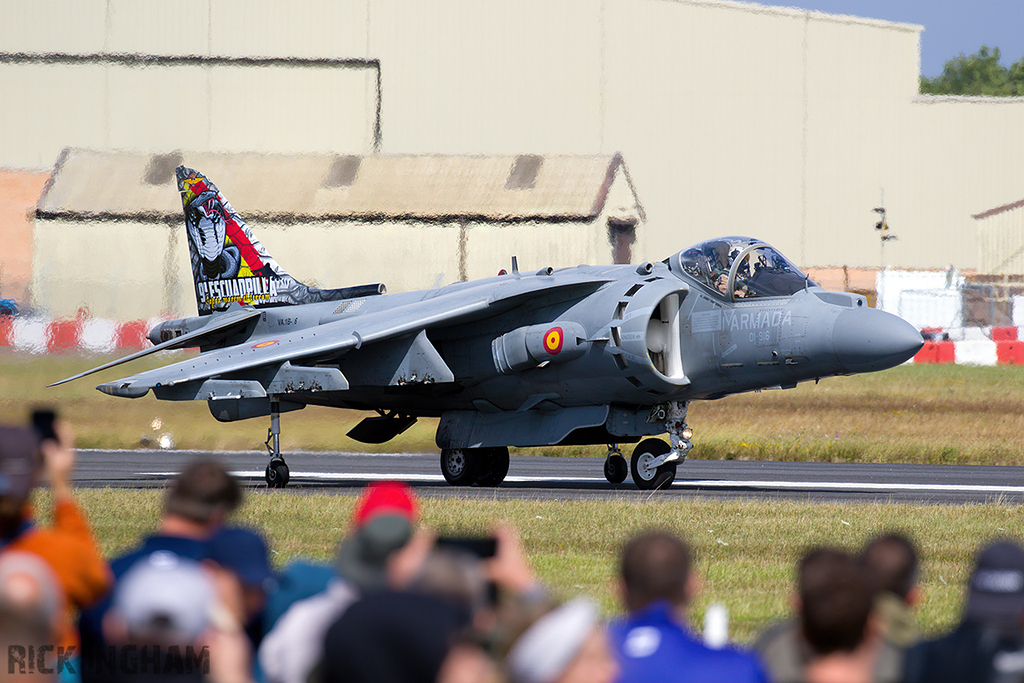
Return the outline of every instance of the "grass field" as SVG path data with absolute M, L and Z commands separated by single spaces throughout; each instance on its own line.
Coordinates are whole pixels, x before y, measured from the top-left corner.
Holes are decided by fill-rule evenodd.
M 924 600 L 918 613 L 920 624 L 931 633 L 943 630 L 958 618 L 966 576 L 978 544 L 997 535 L 1024 536 L 1024 508 L 1008 505 L 936 506 L 770 502 L 664 501 L 654 495 L 642 501 L 573 502 L 424 499 L 424 522 L 444 533 L 485 533 L 495 519 L 508 519 L 519 529 L 538 574 L 562 596 L 582 592 L 598 597 L 610 614 L 617 608 L 613 589 L 616 553 L 623 540 L 639 529 L 655 526 L 674 529 L 694 542 L 698 569 L 706 579 L 705 591 L 692 610 L 697 624 L 710 601 L 724 602 L 730 611 L 734 638 L 749 642 L 761 625 L 787 612 L 794 565 L 803 550 L 818 543 L 856 548 L 872 535 L 894 528 L 909 533 L 922 546 Z M 695 458 L 721 459 L 988 464 L 1024 464 L 1024 367 L 983 368 L 911 365 L 875 374 L 828 379 L 791 390 L 734 396 L 718 401 L 692 403 L 689 420 L 695 431 Z M 181 355 L 152 359 L 49 390 L 44 385 L 103 362 L 104 358 L 26 358 L 0 354 L 0 421 L 23 421 L 31 404 L 52 403 L 72 422 L 81 447 L 128 448 L 156 435 L 150 423 L 159 418 L 161 432 L 171 432 L 179 448 L 252 449 L 266 437 L 267 419 L 228 424 L 216 423 L 202 403 L 115 399 L 94 391 L 95 384 L 178 359 Z M 279 492 L 252 492 L 239 518 L 267 530 L 279 565 L 300 554 L 327 561 L 348 524 L 353 496 Z M 432 452 L 434 421 L 424 419 L 400 438 L 378 447 L 366 447 L 343 436 L 365 414 L 326 409 L 311 408 L 282 416 L 283 448 Z M 82 490 L 78 492 L 109 556 L 124 550 L 156 523 L 162 494 L 152 491 Z M 603 447 L 528 449 L 533 453 L 604 456 Z M 40 493 L 39 510 L 47 509 L 46 493 Z
M 1001 505 L 946 507 L 937 506 L 761 502 L 663 501 L 654 496 L 644 501 L 581 502 L 433 499 L 422 499 L 423 523 L 444 534 L 484 534 L 498 519 L 510 521 L 519 531 L 537 573 L 560 596 L 587 594 L 600 599 L 609 615 L 619 609 L 614 590 L 617 552 L 621 543 L 634 532 L 651 527 L 671 528 L 689 539 L 695 548 L 695 567 L 705 580 L 703 593 L 693 606 L 691 616 L 698 625 L 709 602 L 723 602 L 729 610 L 733 637 L 743 643 L 752 639 L 760 627 L 788 612 L 794 564 L 805 549 L 816 544 L 838 545 L 856 550 L 870 536 L 897 528 L 910 534 L 920 545 L 924 560 L 921 581 L 925 595 L 917 614 L 921 626 L 931 632 L 942 631 L 958 619 L 965 582 L 977 543 L 1002 534 L 1022 535 L 1021 508 Z M 237 519 L 267 531 L 277 565 L 301 555 L 328 562 L 346 528 L 355 496 L 262 491 L 250 493 Z M 80 490 L 78 494 L 108 555 L 123 552 L 156 523 L 162 498 L 160 491 Z M 36 509 L 48 510 L 47 494 L 39 493 Z
M 972 367 L 949 365 L 908 365 L 880 373 L 825 379 L 818 384 L 808 383 L 791 390 L 743 394 L 716 401 L 691 403 L 689 415 L 696 446 L 691 457 L 705 459 L 986 464 L 1024 464 L 1024 366 Z M 178 448 L 217 449 L 254 449 L 264 440 L 269 422 L 267 418 L 224 424 L 215 421 L 202 402 L 159 402 L 151 396 L 133 400 L 107 396 L 93 389 L 96 384 L 183 358 L 177 351 L 49 389 L 44 385 L 106 361 L 103 357 L 19 357 L 12 354 L 0 355 L 0 421 L 22 420 L 30 403 L 53 403 L 72 421 L 82 447 L 129 448 L 154 435 L 153 420 L 160 419 L 160 432 L 171 432 Z M 367 413 L 312 407 L 282 416 L 283 449 L 433 452 L 434 420 L 425 419 L 391 442 L 371 447 L 348 439 L 344 434 Z M 605 456 L 602 446 L 526 449 L 530 453 Z

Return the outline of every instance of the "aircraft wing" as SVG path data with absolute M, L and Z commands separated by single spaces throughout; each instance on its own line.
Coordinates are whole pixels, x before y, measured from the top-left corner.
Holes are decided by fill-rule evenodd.
M 175 386 L 248 370 L 331 354 L 338 354 L 367 344 L 395 338 L 437 325 L 462 323 L 500 313 L 533 298 L 542 300 L 554 296 L 581 296 L 596 290 L 610 280 L 591 277 L 572 276 L 562 277 L 515 278 L 508 282 L 485 288 L 477 287 L 374 312 L 345 318 L 314 327 L 297 330 L 274 339 L 260 338 L 247 343 L 207 352 L 191 359 L 100 385 L 96 388 L 107 394 L 133 398 L 144 396 L 150 389 Z

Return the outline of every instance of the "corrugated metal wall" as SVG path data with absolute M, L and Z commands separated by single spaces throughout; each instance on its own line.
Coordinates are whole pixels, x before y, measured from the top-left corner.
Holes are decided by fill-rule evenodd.
M 1024 207 L 1019 206 L 978 219 L 979 258 L 979 273 L 987 275 L 1024 274 Z
M 301 58 L 379 62 L 381 150 L 391 153 L 623 153 L 648 214 L 643 258 L 658 259 L 711 235 L 743 233 L 764 237 L 804 266 L 878 266 L 881 260 L 872 211 L 884 194 L 892 229 L 900 238 L 886 246 L 886 264 L 902 267 L 978 267 L 974 213 L 1021 198 L 1024 169 L 1024 101 L 959 101 L 917 97 L 919 28 L 715 0 L 522 0 L 480 3 L 476 0 L 360 1 L 185 0 L 174 4 L 108 0 L 0 4 L 0 127 L 25 133 L 0 137 L 0 166 L 47 168 L 63 145 L 159 150 L 205 146 L 218 150 L 366 152 L 373 146 L 377 112 L 377 71 L 333 66 L 177 65 L 133 69 L 125 65 L 14 60 L 15 53 L 196 55 L 217 58 Z

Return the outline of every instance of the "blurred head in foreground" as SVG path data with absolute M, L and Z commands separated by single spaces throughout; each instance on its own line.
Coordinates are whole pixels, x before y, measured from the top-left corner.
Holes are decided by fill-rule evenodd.
M 388 568 L 389 560 L 395 552 L 408 544 L 413 535 L 413 527 L 418 516 L 418 505 L 413 490 L 402 482 L 383 481 L 369 484 L 363 491 L 353 511 L 351 535 L 341 543 L 335 567 L 339 575 L 361 591 L 385 588 L 389 583 Z
M 218 461 L 200 460 L 191 463 L 175 478 L 165 499 L 164 516 L 165 524 L 169 519 L 199 530 L 209 532 L 222 525 L 227 516 L 241 504 L 242 492 L 237 482 Z
M 552 609 L 535 620 L 514 641 L 505 658 L 505 668 L 511 683 L 609 683 L 614 680 L 618 672 L 597 605 L 589 599 L 576 598 Z
M 10 538 L 19 532 L 22 523 L 27 503 L 42 468 L 42 457 L 39 438 L 33 430 L 28 428 L 8 426 L 0 426 L 0 537 Z

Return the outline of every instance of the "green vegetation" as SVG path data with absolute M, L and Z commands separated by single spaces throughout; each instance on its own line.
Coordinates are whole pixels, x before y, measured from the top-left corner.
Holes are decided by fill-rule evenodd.
M 1024 366 L 970 367 L 947 365 L 908 365 L 880 373 L 832 378 L 782 391 L 765 391 L 691 403 L 689 421 L 695 432 L 695 458 L 708 459 L 985 464 L 1024 464 Z M 95 384 L 183 357 L 167 355 L 49 389 L 44 385 L 101 363 L 104 358 L 58 357 L 34 358 L 0 354 L 0 421 L 23 421 L 30 404 L 54 403 L 75 427 L 80 447 L 132 448 L 162 432 L 171 432 L 178 448 L 213 449 L 256 449 L 265 437 L 269 419 L 259 419 L 223 424 L 214 420 L 203 403 L 157 401 L 151 396 L 133 400 L 110 397 L 94 390 Z M 344 434 L 367 413 L 312 407 L 282 416 L 284 449 L 408 452 L 432 452 L 435 420 L 424 419 L 394 441 L 371 447 L 348 439 Z M 604 457 L 603 446 L 521 449 L 521 453 Z M 152 429 L 153 420 L 160 419 L 159 430 Z
M 990 49 L 986 46 L 982 46 L 977 53 L 967 56 L 962 54 L 946 62 L 943 73 L 934 79 L 920 77 L 920 90 L 922 94 L 984 96 L 1024 96 L 1024 58 L 1007 68 L 999 65 L 1000 51 L 998 47 Z
M 919 543 L 924 559 L 921 580 L 925 595 L 917 613 L 919 624 L 929 632 L 943 631 L 959 618 L 964 587 L 977 545 L 994 536 L 1021 533 L 1021 507 L 1002 505 L 939 506 L 666 500 L 653 496 L 644 500 L 570 501 L 467 500 L 454 497 L 421 499 L 423 523 L 443 534 L 485 534 L 496 519 L 508 520 L 518 529 L 537 573 L 561 597 L 581 593 L 597 597 L 610 615 L 619 609 L 614 590 L 618 547 L 629 536 L 650 527 L 669 528 L 689 539 L 695 548 L 695 565 L 704 580 L 704 590 L 690 614 L 698 626 L 709 602 L 723 602 L 730 612 L 732 636 L 743 643 L 751 640 L 763 625 L 788 613 L 794 563 L 807 548 L 821 543 L 856 549 L 872 536 L 893 529 L 904 530 Z M 292 491 L 251 491 L 237 521 L 266 530 L 278 566 L 299 555 L 329 562 L 337 541 L 347 531 L 354 495 L 306 494 Z M 77 491 L 108 557 L 129 549 L 138 538 L 156 525 L 163 493 L 156 491 L 107 490 Z M 49 510 L 47 494 L 41 491 L 36 502 L 37 510 Z
M 941 631 L 958 618 L 965 581 L 977 544 L 1000 534 L 1022 536 L 1021 507 L 1005 505 L 938 506 L 665 500 L 653 495 L 640 501 L 519 501 L 434 498 L 422 500 L 424 522 L 442 533 L 485 533 L 495 519 L 507 519 L 519 529 L 537 572 L 561 595 L 583 592 L 598 597 L 610 613 L 617 609 L 614 590 L 616 552 L 624 538 L 651 526 L 672 528 L 692 541 L 706 589 L 692 611 L 697 624 L 710 601 L 724 602 L 731 613 L 734 638 L 748 642 L 763 624 L 787 612 L 794 564 L 804 549 L 815 544 L 838 544 L 854 549 L 875 533 L 901 529 L 919 541 L 925 561 L 922 576 L 925 598 L 918 613 L 920 624 L 931 632 Z M 879 373 L 830 379 L 785 391 L 769 391 L 692 404 L 690 414 L 700 458 L 1000 464 L 1024 462 L 1024 367 L 910 366 Z M 95 357 L 24 358 L 0 355 L 0 421 L 22 421 L 32 403 L 53 403 L 70 419 L 84 447 L 136 447 L 142 436 L 153 437 L 152 421 L 157 417 L 182 449 L 256 448 L 266 432 L 266 420 L 218 424 L 201 403 L 114 399 L 93 390 L 94 384 L 121 376 L 117 370 L 49 390 L 45 384 L 103 362 Z M 300 555 L 329 561 L 337 541 L 346 531 L 354 496 L 253 491 L 239 516 L 241 521 L 267 530 L 278 565 Z M 78 492 L 107 555 L 121 553 L 156 524 L 162 493 L 154 491 L 84 490 Z M 347 411 L 311 408 L 282 416 L 286 449 L 366 449 L 343 435 L 364 414 Z M 412 430 L 379 449 L 393 451 L 433 450 L 433 421 L 423 419 Z M 604 456 L 602 446 L 581 448 L 530 449 L 524 452 Z M 41 492 L 36 508 L 48 510 L 46 494 Z M 149 362 L 148 368 L 173 360 L 168 356 Z M 146 368 L 142 361 L 127 372 Z

